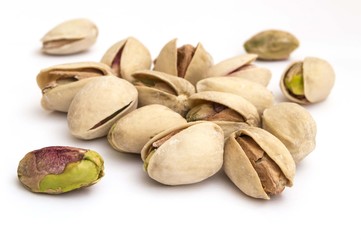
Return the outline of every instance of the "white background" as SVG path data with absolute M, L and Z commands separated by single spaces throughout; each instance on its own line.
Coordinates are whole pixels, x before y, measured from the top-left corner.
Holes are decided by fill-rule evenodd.
M 0 200 L 1 239 L 8 239 L 229 239 L 360 239 L 360 178 L 361 160 L 359 151 L 360 147 L 361 57 L 361 3 L 357 0 L 310 0 L 298 1 L 278 0 L 166 1 L 151 0 L 107 1 L 25 1 L 14 0 L 0 3 L 1 121 Z M 41 69 L 56 64 L 80 61 L 99 61 L 103 54 L 113 43 L 130 36 L 138 38 L 150 51 L 154 59 L 164 44 L 174 38 L 178 38 L 178 45 L 202 43 L 207 51 L 211 53 L 215 62 L 244 53 L 243 44 L 248 38 L 259 31 L 272 28 L 290 31 L 299 39 L 301 44 L 288 61 L 255 63 L 269 68 L 273 75 L 269 88 L 274 94 L 277 101 L 284 101 L 278 86 L 280 75 L 291 61 L 300 60 L 307 56 L 314 56 L 326 59 L 333 65 L 336 73 L 336 83 L 327 101 L 307 107 L 318 124 L 317 148 L 298 166 L 294 186 L 285 190 L 282 195 L 267 201 L 251 199 L 239 191 L 222 172 L 201 183 L 185 186 L 170 187 L 161 185 L 150 179 L 143 170 L 141 160 L 135 155 L 121 154 L 112 149 L 105 138 L 91 141 L 77 140 L 69 134 L 65 114 L 47 112 L 40 107 L 41 92 L 36 83 L 36 76 Z M 93 149 L 99 152 L 105 159 L 105 176 L 99 183 L 81 191 L 55 196 L 28 192 L 18 181 L 16 172 L 19 161 L 27 152 L 50 145 L 68 145 Z M 66 57 L 45 56 L 40 53 L 41 37 L 51 28 L 61 22 L 78 17 L 89 18 L 98 25 L 99 35 L 97 42 L 88 52 Z

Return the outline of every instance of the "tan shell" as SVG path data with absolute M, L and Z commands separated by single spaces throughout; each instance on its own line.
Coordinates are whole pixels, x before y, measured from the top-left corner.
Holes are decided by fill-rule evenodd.
M 220 104 L 234 110 L 238 113 L 245 119 L 245 123 L 251 126 L 260 126 L 260 119 L 259 115 L 255 106 L 247 100 L 240 96 L 231 93 L 212 91 L 204 91 L 206 92 L 201 92 L 193 94 L 189 98 L 189 103 L 192 108 L 196 106 L 205 102 L 212 102 Z
M 133 83 L 134 79 L 132 75 L 135 71 L 141 70 L 150 69 L 152 62 L 151 55 L 149 51 L 140 41 L 133 37 L 129 37 L 118 42 L 111 46 L 102 57 L 101 62 L 109 66 L 113 69 L 115 75 L 119 77 L 127 80 Z
M 64 22 L 56 26 L 47 33 L 45 35 L 41 40 L 43 44 L 42 51 L 45 53 L 55 55 L 65 55 L 77 53 L 86 50 L 95 43 L 98 35 L 98 29 L 94 23 L 87 19 L 73 19 Z
M 146 143 L 157 134 L 163 131 L 178 125 L 185 124 L 186 120 L 182 116 L 163 105 L 155 104 L 144 106 L 133 111 L 119 119 L 111 128 L 108 134 L 108 140 L 112 147 L 120 152 L 139 153 Z
M 137 91 L 133 85 L 127 81 L 114 76 L 103 76 L 93 80 L 83 87 L 75 96 L 70 105 L 67 117 L 69 129 L 72 135 L 81 139 L 92 139 L 102 137 L 107 135 L 110 128 L 119 118 L 132 111 L 137 108 Z
M 215 77 L 204 79 L 198 82 L 196 88 L 197 92 L 210 91 L 215 91 L 232 93 L 240 96 L 244 98 L 250 102 L 256 107 L 259 114 L 262 114 L 264 110 L 274 104 L 274 97 L 272 93 L 264 86 L 258 83 L 247 80 L 242 78 L 236 77 Z
M 294 102 L 302 104 L 307 104 L 314 103 L 322 101 L 326 99 L 330 93 L 333 87 L 335 80 L 335 73 L 331 65 L 326 61 L 322 59 L 313 57 L 306 57 L 303 62 L 303 73 L 304 95 L 305 95 L 303 99 L 297 98 L 290 93 L 285 86 L 284 81 L 284 77 L 288 70 L 294 63 L 289 66 L 283 74 L 281 78 L 280 85 L 281 90 L 285 97 Z
M 200 122 L 189 123 L 164 131 L 153 138 L 142 148 L 141 156 L 145 164 L 145 168 L 149 176 L 153 179 L 163 184 L 170 185 L 190 184 L 202 181 L 218 172 L 221 168 L 223 163 L 223 153 L 224 137 L 221 128 L 217 125 L 211 122 Z M 175 131 L 180 131 L 172 136 L 159 147 L 155 151 L 151 157 L 147 157 L 153 148 L 153 143 Z
M 282 141 L 290 152 L 295 162 L 298 163 L 314 150 L 316 143 L 316 135 L 317 131 L 316 122 L 308 111 L 303 107 L 295 103 L 289 103 L 285 102 L 283 103 L 279 103 L 265 110 L 262 117 L 262 127 Z
M 148 70 L 142 70 L 144 71 L 139 71 L 133 74 L 133 77 L 137 80 L 134 83 L 138 91 L 139 95 L 139 107 L 151 104 L 160 104 L 166 106 L 176 112 L 184 116 L 189 109 L 188 98 L 191 94 L 195 93 L 195 87 L 189 82 L 182 78 L 181 78 L 161 72 Z M 142 84 L 142 82 L 160 82 L 168 87 L 172 91 L 170 92 L 164 91 L 153 87 Z
M 237 143 L 236 138 L 241 135 L 246 135 L 251 137 L 267 154 L 279 167 L 282 172 L 288 180 L 288 186 L 292 186 L 296 167 L 291 155 L 281 141 L 274 136 L 263 129 L 253 127 L 249 127 L 233 133 L 231 135 L 227 140 L 225 144 L 224 161 L 224 170 L 226 174 L 237 187 L 243 192 L 251 197 L 258 198 L 268 199 L 270 198 L 263 188 L 259 177 L 240 145 Z
M 67 112 L 70 104 L 73 98 L 78 91 L 94 77 L 112 75 L 111 69 L 105 64 L 94 62 L 75 62 L 77 63 L 62 64 L 49 67 L 41 70 L 37 76 L 37 83 L 42 92 L 42 96 L 41 103 L 44 109 L 52 111 L 58 111 Z
M 191 82 L 195 86 L 198 81 L 206 77 L 206 74 L 209 68 L 213 64 L 213 60 L 211 56 L 204 48 L 201 43 L 197 44 L 195 52 L 189 65 L 186 71 L 184 76 L 179 76 L 177 66 L 177 39 L 173 39 L 164 46 L 161 50 L 155 62 L 154 66 L 154 70 L 170 74 L 176 76 L 181 77 Z
M 270 70 L 266 68 L 257 66 L 252 64 L 257 58 L 257 54 L 241 54 L 243 55 L 236 56 L 222 61 L 214 65 L 209 69 L 207 74 L 207 78 L 214 77 L 221 77 L 226 76 L 239 77 L 255 82 L 259 83 L 265 86 L 267 86 L 271 79 L 272 75 Z
M 250 127 L 249 125 L 243 122 L 239 122 L 221 121 L 213 121 L 211 122 L 215 123 L 220 126 L 224 134 L 224 139 L 226 140 L 232 133 L 240 130 L 246 128 Z

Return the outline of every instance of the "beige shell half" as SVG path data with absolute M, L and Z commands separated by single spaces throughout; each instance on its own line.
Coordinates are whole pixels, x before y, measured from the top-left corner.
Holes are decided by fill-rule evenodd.
M 146 171 L 151 178 L 163 184 L 170 185 L 175 185 L 190 184 L 202 181 L 218 172 L 221 168 L 223 163 L 223 154 L 224 138 L 222 130 L 218 125 L 211 122 L 204 122 L 201 121 L 184 124 L 164 131 L 152 138 L 142 149 L 141 156 L 145 164 Z M 168 135 L 175 131 L 180 131 L 172 136 L 156 149 L 153 155 L 147 159 L 149 153 L 152 151 L 154 142 Z
M 224 139 L 226 140 L 232 133 L 240 130 L 241 129 L 247 128 L 250 127 L 249 125 L 243 122 L 239 122 L 223 121 L 213 121 L 211 122 L 215 123 L 220 126 L 224 134 Z
M 256 107 L 259 114 L 261 115 L 266 108 L 271 107 L 274 103 L 274 97 L 272 93 L 264 86 L 258 83 L 241 78 L 237 77 L 213 77 L 204 79 L 198 82 L 196 86 L 197 92 L 210 91 L 215 91 L 232 93 L 240 96 L 244 98 L 250 102 Z
M 75 96 L 70 105 L 67 117 L 69 130 L 73 136 L 82 139 L 92 139 L 102 137 L 107 135 L 110 128 L 119 118 L 132 111 L 137 108 L 137 90 L 132 84 L 125 80 L 114 76 L 103 76 L 93 80 L 83 87 Z
M 139 95 L 139 107 L 151 104 L 160 104 L 166 106 L 176 112 L 184 116 L 189 109 L 188 98 L 191 95 L 195 93 L 195 87 L 191 83 L 184 79 L 168 74 L 162 72 L 147 70 L 142 70 L 144 71 L 139 71 L 133 74 L 133 76 L 136 81 L 134 83 L 138 91 Z M 150 86 L 139 84 L 137 82 L 145 82 L 161 82 L 172 90 L 172 93 L 161 90 Z
M 141 70 L 150 69 L 152 62 L 151 55 L 149 51 L 140 41 L 133 37 L 129 37 L 118 42 L 114 44 L 106 51 L 101 60 L 101 62 L 111 67 L 115 64 L 117 64 L 116 69 L 113 70 L 115 75 L 119 77 L 127 80 L 133 83 L 134 79 L 132 75 L 135 71 Z
M 260 126 L 260 118 L 256 108 L 254 105 L 244 98 L 238 95 L 230 93 L 225 92 L 209 91 L 205 91 L 203 92 L 199 92 L 194 94 L 189 97 L 189 103 L 191 108 L 203 103 L 208 102 L 212 102 L 220 104 L 234 110 L 238 113 L 245 119 L 245 123 L 251 126 Z
M 143 106 L 129 113 L 121 118 L 113 125 L 108 134 L 108 141 L 113 148 L 121 152 L 140 153 L 145 144 L 153 137 L 157 134 L 163 131 L 178 125 L 185 124 L 186 120 L 182 116 L 165 106 L 157 104 L 153 104 L 151 105 Z
M 295 103 L 283 102 L 285 103 L 279 103 L 265 110 L 262 117 L 262 127 L 282 141 L 290 152 L 295 162 L 298 163 L 314 150 L 316 143 L 316 135 L 317 131 L 316 122 L 308 111 L 303 107 Z
M 41 40 L 43 44 L 42 50 L 44 53 L 56 55 L 64 55 L 77 53 L 83 51 L 87 49 L 95 43 L 98 35 L 98 31 L 97 27 L 94 23 L 87 19 L 73 19 L 64 22 L 56 26 L 48 32 L 45 35 Z
M 330 93 L 334 85 L 335 79 L 335 73 L 331 65 L 326 61 L 322 59 L 314 57 L 306 57 L 303 62 L 303 73 L 304 93 L 305 97 L 301 99 L 294 96 L 288 91 L 285 85 L 284 81 L 285 75 L 289 69 L 294 63 L 289 66 L 283 74 L 280 81 L 280 86 L 281 90 L 285 97 L 294 102 L 302 104 L 307 104 L 314 103 L 322 101 L 326 99 Z
M 263 188 L 259 176 L 245 153 L 239 144 L 237 143 L 236 138 L 241 135 L 246 135 L 251 137 L 267 154 L 279 167 L 283 174 L 288 180 L 288 186 L 292 186 L 296 168 L 295 163 L 290 153 L 280 140 L 266 131 L 262 129 L 254 127 L 247 127 L 231 134 L 231 135 L 227 140 L 225 144 L 224 161 L 224 170 L 226 174 L 235 185 L 243 192 L 251 197 L 258 198 L 268 199 L 270 198 Z

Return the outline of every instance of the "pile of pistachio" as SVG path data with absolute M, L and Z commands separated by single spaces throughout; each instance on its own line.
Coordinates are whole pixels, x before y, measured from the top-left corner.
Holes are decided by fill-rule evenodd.
M 276 103 L 273 94 L 266 88 L 271 78 L 271 70 L 255 65 L 255 60 L 260 59 L 267 61 L 288 59 L 291 53 L 299 46 L 299 42 L 292 34 L 277 30 L 268 30 L 251 37 L 244 45 L 245 53 L 214 64 L 210 53 L 199 42 L 196 47 L 187 44 L 178 48 L 176 38 L 165 44 L 156 58 L 152 59 L 149 50 L 136 38 L 130 37 L 117 42 L 106 51 L 99 62 L 76 62 L 47 67 L 41 70 L 37 76 L 37 83 L 42 92 L 41 106 L 46 110 L 66 112 L 69 131 L 76 138 L 87 140 L 106 137 L 110 145 L 119 152 L 140 154 L 146 174 L 157 182 L 167 185 L 180 185 L 200 182 L 223 170 L 232 182 L 246 195 L 256 198 L 267 199 L 282 192 L 287 187 L 292 187 L 297 164 L 315 149 L 316 124 L 310 113 L 301 104 L 309 104 L 325 100 L 332 89 L 335 77 L 333 69 L 327 61 L 314 57 L 307 57 L 302 61 L 295 62 L 288 66 L 280 80 L 281 90 L 289 102 Z M 95 184 L 103 175 L 103 159 L 94 151 L 79 148 L 54 146 L 33 151 L 27 154 L 19 164 L 18 175 L 21 182 L 32 192 L 61 193 Z M 86 50 L 95 43 L 99 31 L 93 22 L 85 19 L 77 19 L 61 23 L 43 37 L 43 53 L 59 55 L 72 54 Z

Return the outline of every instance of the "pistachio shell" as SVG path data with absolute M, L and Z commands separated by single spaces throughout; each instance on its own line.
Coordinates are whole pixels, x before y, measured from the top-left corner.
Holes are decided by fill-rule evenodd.
M 133 83 L 134 79 L 132 75 L 135 71 L 141 70 L 150 69 L 152 59 L 149 51 L 140 41 L 133 37 L 129 37 L 118 42 L 111 46 L 102 57 L 101 62 L 104 63 L 112 68 L 116 76 L 127 80 Z
M 213 121 L 211 122 L 215 123 L 220 126 L 224 134 L 224 139 L 226 140 L 232 133 L 251 126 L 243 122 L 238 122 L 220 121 Z
M 190 184 L 202 181 L 210 177 L 216 173 L 221 169 L 223 161 L 223 149 L 224 137 L 221 128 L 216 124 L 209 122 L 194 122 L 178 126 L 164 131 L 157 135 L 147 142 L 142 150 L 141 155 L 145 165 L 145 169 L 151 178 L 163 184 L 170 185 Z M 157 141 L 161 140 L 173 133 L 176 133 L 167 139 L 158 147 Z
M 137 108 L 137 91 L 133 85 L 127 81 L 114 76 L 103 76 L 93 80 L 83 87 L 75 96 L 70 105 L 67 117 L 69 129 L 72 135 L 81 139 L 92 139 L 102 137 L 107 135 L 110 128 L 119 118 L 132 111 Z
M 73 19 L 64 22 L 56 26 L 47 33 L 45 35 L 41 40 L 43 44 L 42 50 L 44 53 L 56 55 L 64 55 L 77 53 L 86 50 L 95 43 L 98 35 L 98 29 L 94 23 L 87 19 Z
M 140 153 L 145 144 L 153 137 L 157 134 L 176 125 L 185 124 L 186 120 L 182 116 L 165 106 L 156 104 L 144 106 L 129 113 L 121 118 L 113 125 L 108 134 L 108 140 L 113 148 L 121 152 Z

